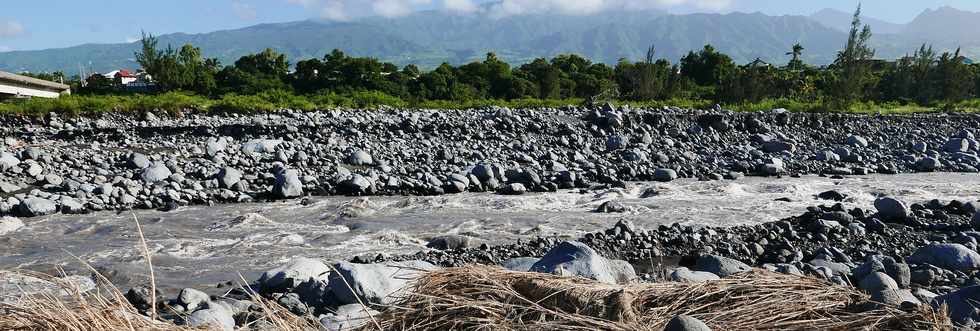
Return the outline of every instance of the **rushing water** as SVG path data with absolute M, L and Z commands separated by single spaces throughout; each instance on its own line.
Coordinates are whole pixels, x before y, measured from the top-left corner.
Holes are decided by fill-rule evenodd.
M 884 194 L 896 196 L 909 202 L 956 199 L 974 201 L 980 197 L 980 174 L 918 174 L 910 175 L 851 177 L 844 179 L 813 177 L 775 179 L 750 177 L 735 181 L 708 181 L 680 180 L 669 183 L 636 183 L 631 189 L 581 193 L 576 191 L 518 196 L 504 196 L 486 193 L 471 193 L 430 197 L 339 197 L 317 198 L 305 206 L 297 200 L 275 203 L 183 207 L 173 212 L 144 211 L 79 215 L 58 215 L 24 220 L 27 225 L 17 232 L 0 237 L 0 269 L 24 268 L 48 271 L 61 267 L 78 272 L 84 263 L 135 275 L 147 274 L 134 218 L 139 220 L 153 257 L 157 283 L 164 287 L 208 286 L 225 280 L 253 279 L 257 273 L 297 256 L 318 257 L 325 260 L 346 259 L 359 254 L 404 254 L 422 250 L 431 236 L 454 233 L 474 236 L 492 244 L 504 243 L 531 236 L 555 234 L 572 237 L 610 227 L 619 219 L 630 219 L 643 228 L 672 223 L 721 226 L 772 221 L 802 213 L 807 206 L 824 203 L 813 198 L 818 193 L 833 189 L 850 196 L 844 203 L 850 207 L 872 208 L 874 198 Z M 630 212 L 618 214 L 593 213 L 597 205 L 612 199 L 629 206 Z M 661 194 L 641 199 L 643 191 L 652 186 Z M 776 201 L 788 197 L 792 202 Z

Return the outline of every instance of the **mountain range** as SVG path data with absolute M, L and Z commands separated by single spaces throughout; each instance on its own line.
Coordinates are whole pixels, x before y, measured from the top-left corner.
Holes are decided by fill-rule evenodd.
M 655 45 L 658 57 L 677 60 L 689 51 L 711 44 L 741 64 L 759 58 L 768 62 L 781 64 L 787 61 L 786 53 L 797 41 L 805 47 L 803 60 L 812 64 L 829 64 L 846 41 L 851 18 L 849 13 L 826 9 L 809 16 L 773 16 L 757 13 L 697 14 L 674 15 L 661 11 L 608 11 L 586 16 L 532 14 L 494 18 L 437 11 L 423 11 L 396 18 L 369 17 L 347 22 L 316 20 L 257 25 L 239 29 L 197 34 L 174 33 L 159 36 L 160 44 L 178 46 L 188 43 L 200 47 L 206 56 L 217 58 L 227 65 L 244 55 L 270 47 L 286 54 L 293 61 L 322 56 L 333 49 L 340 49 L 355 56 L 370 56 L 401 65 L 412 63 L 429 69 L 443 62 L 457 64 L 482 59 L 489 50 L 511 63 L 523 63 L 537 57 L 549 57 L 563 53 L 577 53 L 595 61 L 613 64 L 621 58 L 638 60 L 643 58 L 649 46 Z M 863 19 L 876 32 L 873 41 L 879 58 L 894 59 L 909 53 L 923 43 L 933 44 L 939 49 L 954 49 L 962 46 L 965 56 L 980 58 L 980 34 L 975 33 L 980 13 L 942 7 L 924 11 L 908 24 L 897 24 L 871 18 Z M 137 68 L 133 54 L 139 47 L 138 43 L 86 44 L 67 48 L 0 53 L 0 70 L 18 72 L 47 72 L 60 70 L 73 75 L 81 70 L 103 72 L 121 68 Z

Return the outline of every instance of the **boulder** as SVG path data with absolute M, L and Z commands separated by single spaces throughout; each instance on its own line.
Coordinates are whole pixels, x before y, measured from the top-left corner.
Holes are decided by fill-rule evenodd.
M 268 293 L 291 289 L 301 283 L 311 279 L 322 279 L 330 272 L 330 268 L 325 264 L 319 260 L 302 257 L 298 257 L 293 259 L 286 264 L 266 271 L 260 277 L 258 282 L 263 292 Z
M 161 162 L 158 162 L 143 170 L 140 176 L 143 181 L 147 183 L 154 183 L 166 180 L 172 175 L 171 171 L 166 165 Z
M 874 293 L 883 290 L 897 290 L 899 287 L 895 280 L 883 272 L 873 272 L 862 279 L 859 284 L 859 287 L 869 293 Z
M 321 325 L 328 331 L 350 331 L 359 329 L 366 324 L 371 322 L 371 317 L 380 313 L 373 309 L 357 304 L 349 304 L 338 307 L 331 312 L 324 315 L 320 320 Z
M 796 146 L 792 143 L 781 141 L 771 141 L 763 144 L 762 148 L 765 153 L 771 153 L 792 152 L 796 150 Z
M 513 271 L 526 272 L 530 271 L 531 267 L 540 260 L 539 258 L 529 257 L 519 257 L 513 258 L 501 262 L 501 266 L 506 269 Z
M 600 213 L 622 213 L 627 211 L 627 207 L 621 203 L 614 201 L 607 201 L 598 206 L 595 212 Z
M 751 267 L 740 261 L 721 256 L 713 255 L 703 255 L 697 259 L 694 270 L 708 272 L 718 275 L 720 277 L 728 277 L 728 276 L 744 272 L 750 271 Z
M 615 264 L 600 255 L 590 247 L 583 243 L 575 241 L 565 241 L 556 246 L 531 267 L 530 271 L 556 274 L 566 276 L 576 276 L 593 279 L 604 283 L 615 284 L 620 280 L 630 276 L 621 274 L 621 272 L 631 272 L 635 275 L 632 266 L 627 267 L 620 264 Z
M 151 162 L 149 158 L 145 155 L 141 153 L 133 153 L 128 156 L 127 162 L 127 166 L 134 169 L 145 169 L 151 166 Z
M 260 139 L 254 139 L 256 140 L 251 140 L 243 144 L 241 148 L 241 152 L 248 154 L 259 153 L 257 154 L 266 153 L 270 153 L 275 152 L 276 147 L 282 143 L 282 140 Z
M 716 280 L 720 280 L 720 277 L 714 273 L 701 271 L 692 271 L 685 267 L 678 267 L 671 272 L 670 277 L 671 280 L 677 282 L 704 282 Z
M 980 268 L 980 254 L 960 244 L 948 244 L 932 244 L 920 248 L 911 256 L 907 258 L 908 262 L 914 264 L 919 264 L 926 263 L 949 270 L 967 271 Z
M 231 188 L 242 180 L 242 173 L 238 170 L 234 168 L 230 167 L 222 167 L 219 171 L 217 178 L 219 185 L 223 188 Z
M 291 169 L 279 169 L 275 175 L 275 182 L 273 187 L 272 194 L 277 198 L 293 198 L 302 196 L 304 192 L 302 183 L 300 180 L 298 171 Z
M 855 135 L 851 135 L 846 138 L 846 141 L 847 145 L 854 147 L 867 147 L 870 143 L 863 137 Z
M 675 170 L 671 169 L 659 168 L 654 171 L 653 175 L 653 179 L 657 181 L 664 182 L 669 182 L 674 180 L 678 178 L 678 176 Z
M 420 276 L 421 272 L 436 269 L 432 264 L 420 261 L 408 261 L 379 264 L 357 264 L 346 262 L 341 262 L 334 265 L 334 271 L 330 273 L 328 284 L 333 294 L 343 304 L 358 304 L 361 300 L 365 304 L 371 304 L 382 305 L 391 303 L 395 298 L 397 292 L 402 289 L 412 280 Z
M 980 286 L 968 286 L 944 295 L 937 296 L 932 300 L 931 305 L 938 310 L 944 303 L 948 308 L 948 313 L 953 322 L 962 325 L 971 325 L 976 323 L 980 323 Z
M 372 155 L 362 150 L 356 150 L 347 157 L 346 162 L 347 164 L 357 166 L 369 166 L 374 164 L 374 160 Z
M 889 197 L 882 197 L 875 200 L 874 207 L 878 210 L 878 214 L 881 219 L 891 221 L 903 221 L 911 215 L 910 209 L 906 203 L 897 199 Z
M 191 288 L 183 288 L 180 292 L 177 298 L 178 303 L 184 306 L 187 312 L 192 312 L 210 302 L 210 297 L 207 293 Z
M 480 241 L 475 238 L 467 236 L 454 234 L 445 235 L 432 238 L 427 244 L 426 247 L 439 250 L 450 250 L 470 248 L 476 247 L 480 245 Z
M 504 186 L 499 190 L 499 193 L 505 195 L 520 195 L 526 193 L 527 191 L 526 187 L 520 183 L 512 183 Z
M 21 201 L 19 208 L 21 215 L 28 217 L 45 216 L 57 213 L 57 204 L 53 201 L 41 198 L 28 198 Z
M 214 305 L 208 308 L 196 311 L 186 318 L 185 322 L 188 326 L 195 327 L 203 327 L 208 326 L 213 327 L 217 327 L 224 331 L 233 331 L 235 327 L 235 322 L 234 317 L 228 309 L 220 305 Z

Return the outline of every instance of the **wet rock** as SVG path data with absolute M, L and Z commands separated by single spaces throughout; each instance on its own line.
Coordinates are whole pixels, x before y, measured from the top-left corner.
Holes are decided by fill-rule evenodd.
M 671 169 L 661 168 L 657 168 L 654 172 L 653 176 L 654 180 L 662 182 L 669 182 L 674 180 L 678 178 L 678 176 L 675 170 Z
M 613 201 L 606 201 L 599 206 L 595 211 L 599 213 L 622 213 L 627 211 L 627 207 L 619 202 Z
M 323 279 L 329 272 L 331 268 L 319 260 L 302 257 L 297 257 L 286 264 L 266 271 L 259 278 L 258 283 L 261 287 L 262 291 L 267 293 L 272 292 L 282 291 L 293 288 L 299 284 L 310 279 Z
M 57 213 L 57 204 L 51 200 L 40 198 L 28 198 L 21 201 L 19 208 L 21 215 L 28 217 L 46 216 Z
M 469 236 L 450 234 L 452 235 L 445 235 L 432 238 L 425 247 L 441 250 L 451 250 L 478 247 L 481 242 L 477 239 Z

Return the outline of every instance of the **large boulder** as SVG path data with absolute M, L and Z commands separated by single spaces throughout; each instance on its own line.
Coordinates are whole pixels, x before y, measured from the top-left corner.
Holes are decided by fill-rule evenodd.
M 870 143 L 863 137 L 855 135 L 851 135 L 847 137 L 846 142 L 849 145 L 853 147 L 867 147 Z
M 744 272 L 750 271 L 751 267 L 740 261 L 721 256 L 713 255 L 705 255 L 698 258 L 694 269 L 698 271 L 710 272 L 719 276 L 720 277 L 728 277 L 728 276 Z
M 21 215 L 28 217 L 45 216 L 57 213 L 57 204 L 53 201 L 41 198 L 28 198 L 21 201 L 19 208 Z
M 920 264 L 925 263 L 951 270 L 966 271 L 980 268 L 980 254 L 967 247 L 960 244 L 932 244 L 920 248 L 911 256 L 907 259 L 909 263 L 916 264 Z
M 241 148 L 242 152 L 247 154 L 256 153 L 260 154 L 263 153 L 271 153 L 275 152 L 276 147 L 282 143 L 282 140 L 260 139 L 254 139 L 256 140 L 251 140 L 243 144 Z
M 561 243 L 550 251 L 531 267 L 530 271 L 537 272 L 557 274 L 565 276 L 576 276 L 593 279 L 605 283 L 614 284 L 625 278 L 629 278 L 629 274 L 624 276 L 623 272 L 631 272 L 635 274 L 631 267 L 616 263 L 612 263 L 585 244 L 577 241 L 567 241 Z
M 143 181 L 147 183 L 154 183 L 158 182 L 163 181 L 169 178 L 172 174 L 171 170 L 162 162 L 158 162 L 143 170 L 140 176 Z
M 426 247 L 440 250 L 451 250 L 478 247 L 480 245 L 480 241 L 475 238 L 467 236 L 454 234 L 449 234 L 435 237 L 430 240 L 426 246 Z
M 144 154 L 140 153 L 133 153 L 128 156 L 127 162 L 127 166 L 134 169 L 144 169 L 150 167 L 151 163 L 150 159 Z
M 899 221 L 904 220 L 910 216 L 911 212 L 909 206 L 903 201 L 890 197 L 882 197 L 875 200 L 874 206 L 878 211 L 879 217 L 884 220 Z
M 266 271 L 261 275 L 258 282 L 263 292 L 275 292 L 290 289 L 310 279 L 323 279 L 330 271 L 329 266 L 318 260 L 302 257 L 298 257 L 293 259 L 286 264 Z
M 0 152 L 0 171 L 5 171 L 19 165 L 21 161 L 13 153 L 5 152 Z
M 370 264 L 357 264 L 346 262 L 341 262 L 334 265 L 334 271 L 330 273 L 328 282 L 332 293 L 343 304 L 357 304 L 361 302 L 365 304 L 375 304 L 380 305 L 389 304 L 396 299 L 397 293 L 401 290 L 412 280 L 420 276 L 422 271 L 434 270 L 435 266 L 427 262 L 417 261 Z
M 291 169 L 278 169 L 275 174 L 275 181 L 272 192 L 273 195 L 278 198 L 293 198 L 302 196 L 304 192 L 302 183 L 299 177 L 298 171 Z

